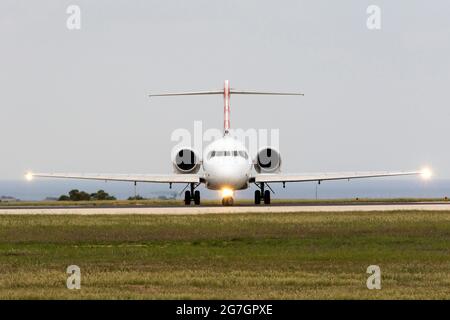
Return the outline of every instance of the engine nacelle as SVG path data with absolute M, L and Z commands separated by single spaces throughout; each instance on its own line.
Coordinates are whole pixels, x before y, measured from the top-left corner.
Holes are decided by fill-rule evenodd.
M 194 150 L 187 148 L 183 148 L 174 154 L 172 162 L 175 170 L 179 173 L 189 173 L 193 174 L 198 172 L 201 166 L 199 158 Z
M 280 171 L 281 163 L 281 158 L 280 154 L 276 149 L 269 147 L 263 147 L 258 153 L 254 164 L 255 170 L 259 173 L 274 173 Z

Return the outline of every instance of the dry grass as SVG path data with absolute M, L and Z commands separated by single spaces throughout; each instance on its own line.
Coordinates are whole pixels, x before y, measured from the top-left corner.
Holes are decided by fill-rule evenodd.
M 150 299 L 207 298 L 291 299 L 342 298 L 348 299 L 359 298 L 367 299 L 390 298 L 433 299 L 450 298 L 450 212 L 402 212 L 260 214 L 181 216 L 0 216 L 0 298 L 66 298 L 85 299 L 96 298 L 119 299 L 140 298 Z M 65 289 L 66 267 L 72 264 L 80 265 L 82 273 L 82 290 L 76 291 Z M 367 290 L 365 283 L 367 278 L 366 267 L 372 264 L 380 265 L 382 272 L 382 290 Z

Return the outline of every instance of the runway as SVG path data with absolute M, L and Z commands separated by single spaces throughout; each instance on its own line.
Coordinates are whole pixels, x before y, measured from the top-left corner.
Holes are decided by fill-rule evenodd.
M 325 205 L 284 205 L 262 206 L 249 206 L 251 205 L 225 207 L 221 206 L 197 206 L 133 207 L 71 207 L 20 207 L 0 208 L 0 215 L 63 215 L 67 214 L 76 215 L 137 215 L 141 214 L 146 215 L 190 215 L 215 214 L 265 213 L 321 212 L 359 212 L 382 211 L 409 211 L 413 210 L 422 211 L 450 211 L 450 202 L 426 202 L 428 203 L 378 204 L 360 204 L 350 205 L 346 204 L 342 205 L 337 204 Z

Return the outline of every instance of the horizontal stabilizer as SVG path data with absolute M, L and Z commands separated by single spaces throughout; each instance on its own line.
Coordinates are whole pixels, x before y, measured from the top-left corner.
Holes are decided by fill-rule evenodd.
M 299 92 L 284 92 L 264 91 L 255 91 L 231 89 L 229 93 L 236 94 L 257 95 L 293 95 L 304 96 L 304 94 Z
M 271 91 L 266 91 L 244 90 L 234 89 L 229 86 L 229 81 L 225 80 L 224 84 L 224 88 L 219 90 L 199 91 L 170 92 L 158 93 L 150 93 L 148 97 L 179 96 L 209 95 L 223 95 L 224 101 L 224 134 L 227 134 L 229 132 L 230 124 L 230 99 L 231 95 L 235 94 L 240 95 L 260 95 L 295 96 L 302 96 L 305 94 L 298 92 L 293 92 Z
M 215 94 L 223 95 L 225 90 L 221 89 L 222 90 L 199 91 L 172 92 L 152 93 L 149 94 L 149 97 L 176 96 L 180 96 L 203 95 L 217 95 Z M 246 90 L 230 89 L 229 94 L 253 95 L 279 95 L 290 96 L 288 95 L 295 96 L 304 96 L 304 94 L 299 92 L 289 92 L 267 91 L 260 91 Z
M 150 92 L 149 97 L 166 96 L 180 96 L 199 95 L 206 95 L 223 94 L 223 90 L 214 90 L 210 91 L 202 91 L 182 92 L 175 92 L 155 93 L 151 93 Z

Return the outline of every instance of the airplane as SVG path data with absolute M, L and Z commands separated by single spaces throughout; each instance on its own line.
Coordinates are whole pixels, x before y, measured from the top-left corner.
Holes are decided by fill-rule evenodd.
M 116 181 L 138 182 L 155 183 L 168 183 L 171 189 L 172 184 L 186 184 L 184 195 L 184 204 L 189 206 L 192 202 L 196 205 L 200 204 L 200 192 L 197 188 L 203 184 L 210 190 L 222 190 L 222 205 L 234 205 L 234 191 L 248 189 L 253 183 L 257 188 L 254 193 L 254 204 L 258 206 L 262 202 L 268 206 L 271 202 L 271 184 L 282 183 L 283 187 L 289 182 L 318 182 L 333 180 L 344 180 L 383 177 L 420 175 L 425 178 L 431 177 L 431 171 L 427 169 L 412 171 L 335 173 L 307 174 L 286 174 L 281 172 L 281 155 L 277 149 L 270 147 L 265 147 L 258 151 L 256 157 L 252 159 L 244 145 L 230 134 L 230 95 L 268 95 L 291 96 L 301 96 L 305 94 L 298 92 L 274 92 L 243 90 L 231 88 L 228 80 L 225 80 L 223 89 L 208 91 L 198 91 L 159 93 L 151 93 L 148 97 L 179 96 L 204 95 L 223 95 L 224 101 L 224 124 L 223 137 L 214 141 L 204 149 L 202 160 L 194 149 L 188 148 L 183 148 L 177 151 L 172 159 L 174 170 L 173 174 L 158 175 L 140 174 L 135 175 L 113 174 L 44 173 L 27 173 L 25 177 L 29 180 L 35 177 L 52 178 L 84 179 L 89 180 Z

